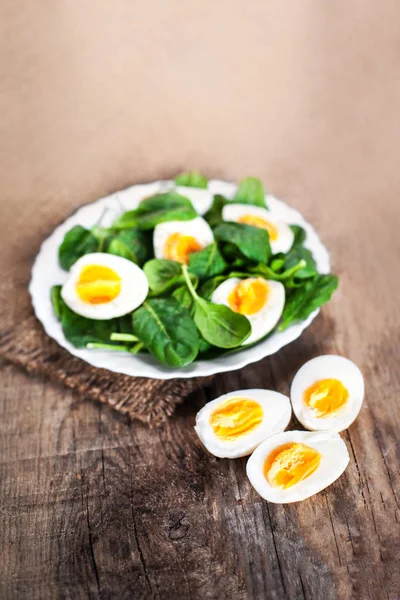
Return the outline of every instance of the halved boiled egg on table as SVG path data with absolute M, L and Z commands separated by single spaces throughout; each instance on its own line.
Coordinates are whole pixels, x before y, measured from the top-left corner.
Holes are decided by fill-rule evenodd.
M 297 373 L 292 383 L 290 394 L 294 412 L 297 418 L 306 429 L 313 430 L 328 430 L 339 432 L 349 427 L 360 411 L 364 395 L 364 381 L 360 369 L 350 360 L 341 356 L 331 355 L 325 355 L 314 358 L 301 367 Z
M 211 454 L 223 458 L 235 458 L 248 455 L 264 440 L 271 435 L 284 430 L 289 424 L 292 412 L 289 398 L 277 392 L 259 389 L 249 389 L 236 391 L 222 396 L 206 404 L 197 414 L 195 429 L 202 443 Z
M 97 252 L 84 255 L 74 263 L 69 272 L 68 278 L 61 289 L 61 296 L 68 307 L 77 314 L 94 320 L 106 320 L 122 316 L 131 312 L 143 303 L 148 293 L 148 280 L 142 269 L 132 262 L 124 258 L 115 255 Z
M 302 431 L 287 431 L 267 438 L 254 452 L 247 463 L 246 471 L 251 484 L 262 498 L 274 503 L 289 503 L 303 500 L 319 492 L 333 483 L 345 470 L 349 462 L 349 455 L 345 444 L 338 433 L 329 431 L 314 432 Z
M 173 260 L 181 263 L 188 264 L 190 254 L 201 250 L 214 242 L 214 237 L 211 228 L 201 216 L 190 220 L 180 221 L 168 221 L 159 224 L 155 227 L 153 237 L 154 253 L 156 258 Z
M 244 315 L 250 321 L 251 327 L 251 335 L 245 340 L 244 344 L 250 344 L 255 342 L 269 333 L 277 324 L 282 314 L 285 303 L 285 289 L 283 284 L 277 281 L 267 280 L 261 277 L 250 277 L 245 279 L 235 278 L 227 279 L 216 288 L 211 297 L 213 303 L 226 305 L 234 311 Z
M 222 212 L 223 221 L 227 221 L 246 224 L 269 231 L 269 236 L 271 249 L 273 254 L 282 253 L 287 253 L 293 245 L 294 237 L 294 233 L 288 224 L 276 218 L 273 213 L 265 208 L 246 204 L 232 203 L 224 206 Z

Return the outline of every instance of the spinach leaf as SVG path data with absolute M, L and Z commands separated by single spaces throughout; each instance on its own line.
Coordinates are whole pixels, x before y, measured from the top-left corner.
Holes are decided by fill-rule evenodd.
M 185 284 L 175 289 L 172 293 L 172 297 L 176 299 L 182 306 L 186 308 L 192 313 L 194 305 L 193 299 Z
M 98 247 L 97 251 L 99 252 L 103 252 L 107 241 L 107 239 L 112 232 L 110 229 L 102 227 L 98 225 L 94 225 L 91 230 L 91 234 L 97 239 L 98 243 Z
M 143 230 L 153 229 L 157 224 L 168 221 L 175 220 L 190 220 L 198 216 L 190 200 L 181 195 L 174 192 L 168 192 L 166 193 L 158 194 L 143 200 L 140 204 L 137 209 L 127 212 L 120 216 L 113 224 L 113 229 L 129 229 L 133 227 Z
M 132 322 L 131 313 L 129 313 L 121 317 L 117 318 L 118 326 L 118 331 L 122 334 L 132 334 Z
M 218 248 L 217 244 L 214 241 L 214 243 L 197 252 L 191 253 L 189 259 L 189 270 L 201 279 L 205 279 L 223 273 L 227 267 L 227 264 Z
M 144 232 L 134 228 L 127 230 L 123 230 L 119 232 L 115 236 L 111 238 L 106 249 L 107 253 L 113 254 L 127 259 L 141 266 L 145 262 L 149 255 L 149 241 L 145 232 Z
M 159 296 L 181 285 L 185 282 L 182 272 L 180 263 L 166 259 L 152 259 L 144 265 L 143 270 L 148 280 L 152 296 Z M 198 279 L 196 275 L 191 272 L 190 277 L 195 286 L 197 287 Z
M 62 286 L 60 285 L 56 285 L 51 288 L 50 293 L 50 297 L 53 309 L 55 314 L 59 320 L 61 320 L 64 303 L 61 297 L 61 292 Z
M 290 227 L 292 230 L 294 234 L 294 239 L 292 247 L 299 245 L 302 245 L 306 239 L 307 235 L 306 232 L 301 226 L 297 225 L 291 225 Z
M 301 245 L 299 245 L 292 248 L 286 256 L 285 259 L 285 269 L 291 269 L 301 261 L 304 263 L 304 267 L 296 272 L 296 279 L 302 279 L 300 280 L 308 279 L 314 277 L 318 274 L 315 261 L 312 254 L 310 250 Z
M 214 231 L 214 235 L 217 240 L 230 243 L 235 245 L 242 255 L 251 260 L 258 262 L 267 263 L 271 255 L 271 251 L 268 231 L 241 223 L 228 222 L 217 226 Z
M 208 222 L 211 227 L 215 227 L 223 222 L 222 215 L 222 210 L 225 205 L 229 202 L 224 196 L 220 195 L 214 195 L 213 202 L 209 210 L 204 216 L 205 220 Z
M 249 321 L 245 316 L 233 311 L 228 307 L 224 305 L 215 304 L 200 297 L 196 292 L 190 279 L 186 265 L 182 265 L 182 269 L 186 283 L 195 303 L 194 321 L 203 338 L 211 345 L 222 348 L 231 348 L 239 346 L 247 339 L 251 332 L 251 326 Z
M 133 312 L 133 332 L 150 352 L 165 365 L 173 367 L 180 367 L 190 364 L 198 355 L 199 337 L 194 322 L 188 310 L 183 307 L 173 298 L 159 298 L 146 300 L 142 306 Z
M 197 188 L 207 189 L 208 185 L 208 179 L 200 173 L 195 171 L 189 171 L 191 172 L 180 173 L 174 180 L 176 185 Z
M 81 257 L 86 254 L 99 251 L 99 240 L 87 229 L 79 225 L 77 225 L 67 232 L 59 248 L 58 253 L 59 263 L 63 269 L 68 270 Z
M 153 295 L 160 295 L 182 283 L 183 281 L 180 263 L 171 260 L 163 259 L 152 259 L 144 265 L 143 270 L 148 280 L 150 289 Z
M 61 296 L 61 285 L 51 287 L 51 302 L 56 315 L 60 320 L 65 338 L 77 348 L 81 348 L 88 347 L 88 344 L 92 344 L 92 347 L 116 350 L 130 350 L 126 346 L 123 348 L 116 342 L 121 340 L 110 341 L 116 333 L 122 332 L 126 329 L 124 325 L 126 317 L 107 320 L 94 320 L 83 317 L 72 311 L 65 303 Z M 131 323 L 128 331 L 132 331 Z M 128 315 L 130 321 L 132 316 Z
M 61 322 L 64 335 L 68 341 L 78 348 L 86 347 L 88 343 L 106 343 L 113 345 L 110 341 L 111 333 L 118 331 L 118 323 L 117 319 L 105 320 L 92 320 L 74 313 L 64 302 L 61 315 Z
M 259 179 L 252 177 L 247 177 L 240 182 L 237 190 L 232 202 L 237 203 L 250 204 L 258 206 L 265 208 L 267 207 L 264 188 L 263 183 Z
M 209 279 L 204 283 L 203 283 L 199 289 L 199 295 L 206 300 L 210 300 L 213 293 L 218 286 L 230 276 L 225 275 L 221 275 Z
M 199 354 L 204 354 L 210 351 L 213 347 L 213 346 L 202 337 L 200 335 L 199 340 Z
M 305 320 L 311 313 L 329 300 L 338 285 L 338 277 L 329 274 L 327 275 L 318 275 L 312 279 L 307 281 L 300 287 L 295 288 L 287 297 L 280 324 L 278 328 L 280 332 L 284 330 L 291 324 L 298 321 Z
M 294 240 L 291 248 L 287 254 L 280 254 L 273 257 L 270 265 L 273 270 L 279 271 L 279 269 L 289 270 L 301 261 L 305 262 L 303 268 L 298 270 L 295 277 L 296 281 L 291 281 L 291 286 L 294 287 L 299 284 L 298 280 L 300 280 L 300 285 L 303 280 L 315 277 L 318 273 L 315 261 L 311 252 L 309 249 L 305 248 L 303 244 L 307 237 L 306 232 L 303 228 L 297 225 L 291 225 L 291 228 L 294 233 Z

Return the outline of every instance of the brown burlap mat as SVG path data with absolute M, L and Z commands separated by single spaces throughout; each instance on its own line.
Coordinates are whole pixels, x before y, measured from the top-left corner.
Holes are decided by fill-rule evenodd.
M 71 355 L 47 335 L 29 307 L 16 326 L 14 325 L 7 331 L 0 331 L 0 356 L 32 373 L 61 383 L 79 393 L 81 397 L 100 401 L 108 404 L 118 411 L 152 425 L 159 425 L 190 392 L 210 382 L 212 378 L 203 378 L 160 380 L 129 376 L 94 367 Z

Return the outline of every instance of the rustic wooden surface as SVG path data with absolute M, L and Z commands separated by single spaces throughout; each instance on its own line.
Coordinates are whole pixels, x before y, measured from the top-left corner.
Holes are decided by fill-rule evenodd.
M 275 356 L 238 372 L 217 377 L 212 387 L 191 397 L 161 431 L 128 422 L 107 407 L 82 401 L 61 388 L 33 378 L 3 363 L 0 370 L 0 599 L 100 598 L 219 599 L 330 599 L 394 600 L 399 598 L 399 483 L 398 450 L 400 374 L 399 258 L 400 182 L 398 143 L 400 138 L 399 3 L 391 0 L 324 3 L 310 0 L 288 4 L 272 0 L 258 3 L 232 2 L 147 2 L 138 15 L 132 1 L 74 3 L 13 0 L 0 5 L 0 62 L 1 320 L 18 320 L 19 295 L 28 283 L 30 266 L 42 239 L 74 208 L 112 190 L 141 180 L 170 175 L 181 167 L 194 164 L 214 176 L 237 178 L 252 173 L 262 176 L 272 191 L 289 201 L 312 221 L 332 252 L 334 269 L 341 278 L 340 291 L 301 339 Z M 245 476 L 245 460 L 218 460 L 205 453 L 193 432 L 194 415 L 207 399 L 236 388 L 267 386 L 287 394 L 295 370 L 306 360 L 325 351 L 344 354 L 361 366 L 366 380 L 366 399 L 359 418 L 344 435 L 352 459 L 346 473 L 327 490 L 300 504 L 282 506 L 267 504 L 253 492 Z

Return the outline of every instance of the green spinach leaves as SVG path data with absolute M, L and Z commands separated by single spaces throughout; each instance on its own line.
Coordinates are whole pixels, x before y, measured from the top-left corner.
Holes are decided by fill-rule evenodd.
M 132 229 L 119 231 L 116 235 L 113 235 L 110 239 L 106 249 L 107 253 L 113 254 L 127 259 L 141 266 L 147 259 L 150 255 L 151 250 L 150 241 L 147 235 L 147 232 L 144 232 L 135 228 L 130 228 Z
M 182 173 L 175 177 L 174 181 L 175 181 L 176 185 L 180 186 L 207 189 L 208 185 L 208 180 L 205 176 L 200 173 L 196 171 L 191 171 L 189 172 Z
M 224 272 L 228 266 L 221 253 L 215 241 L 214 243 L 197 252 L 190 254 L 189 265 L 190 272 L 194 273 L 200 279 L 206 279 L 220 274 Z
M 251 260 L 256 262 L 267 263 L 271 255 L 271 251 L 268 231 L 241 223 L 228 222 L 217 226 L 214 231 L 215 238 L 219 241 L 226 242 L 236 247 L 240 254 Z
M 198 216 L 190 200 L 174 192 L 166 192 L 144 199 L 139 205 L 137 209 L 126 212 L 115 220 L 112 227 L 115 229 L 129 229 L 133 227 L 143 230 L 150 230 L 160 223 L 168 221 L 179 220 L 189 220 Z
M 84 255 L 90 253 L 99 251 L 99 240 L 87 229 L 79 225 L 77 225 L 67 232 L 62 243 L 59 248 L 58 255 L 60 265 L 63 269 L 68 270 L 80 258 Z
M 189 311 L 185 308 L 174 298 L 156 298 L 146 300 L 142 306 L 133 312 L 133 329 L 134 333 L 148 350 L 159 360 L 164 364 L 171 367 L 182 367 L 191 363 L 196 358 L 199 347 L 199 338 L 197 330 Z
M 250 204 L 262 207 L 267 208 L 266 204 L 264 187 L 261 181 L 254 177 L 247 177 L 241 181 L 232 202 L 246 204 Z
M 149 282 L 149 293 L 144 303 L 133 312 L 122 317 L 103 321 L 87 319 L 73 312 L 64 302 L 61 296 L 61 286 L 54 286 L 51 291 L 51 299 L 54 311 L 61 324 L 66 339 L 76 347 L 132 352 L 149 352 L 164 365 L 175 368 L 186 366 L 200 356 L 205 361 L 225 352 L 237 351 L 251 334 L 251 324 L 247 317 L 211 300 L 213 293 L 218 286 L 229 278 L 243 279 L 256 277 L 283 282 L 287 299 L 277 329 L 283 331 L 296 322 L 307 319 L 310 314 L 329 300 L 338 283 L 336 276 L 319 274 L 315 260 L 307 245 L 307 232 L 299 225 L 291 225 L 294 235 L 293 247 L 286 253 L 272 255 L 268 231 L 244 223 L 224 222 L 222 218 L 223 208 L 230 203 L 241 203 L 266 207 L 265 190 L 261 181 L 252 176 L 241 181 L 232 199 L 216 194 L 205 218 L 213 230 L 214 242 L 201 250 L 190 254 L 188 266 L 170 260 L 154 258 L 151 238 L 155 227 L 162 222 L 191 220 L 198 216 L 189 199 L 173 190 L 156 194 L 141 201 L 137 208 L 121 214 L 110 227 L 101 227 L 100 221 L 90 230 L 78 225 L 67 232 L 59 249 L 59 263 L 66 271 L 83 255 L 94 252 L 105 252 L 125 258 L 141 266 Z M 175 186 L 208 189 L 208 179 L 194 170 L 179 174 L 175 179 Z
M 328 274 L 324 275 L 318 275 L 306 282 L 301 286 L 294 289 L 288 294 L 278 330 L 282 331 L 295 322 L 304 320 L 315 310 L 320 307 L 329 300 L 336 289 L 338 285 L 338 278 L 333 275 Z

